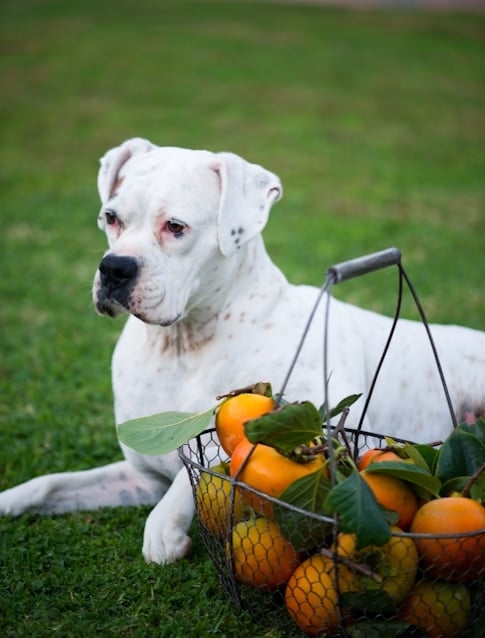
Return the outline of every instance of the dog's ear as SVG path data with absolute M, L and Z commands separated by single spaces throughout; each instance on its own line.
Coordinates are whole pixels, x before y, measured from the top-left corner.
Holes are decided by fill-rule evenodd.
M 153 144 L 147 140 L 142 138 L 133 138 L 123 142 L 120 146 L 110 149 L 100 160 L 100 169 L 98 175 L 98 190 L 102 204 L 105 204 L 111 197 L 118 179 L 119 173 L 122 167 L 134 154 L 147 152 L 154 148 Z
M 281 182 L 277 176 L 258 165 L 249 163 L 237 155 L 230 153 L 218 153 L 216 162 L 211 166 L 219 174 L 221 185 L 221 195 L 218 216 L 218 236 L 220 250 L 224 256 L 228 256 L 234 252 L 243 244 L 261 232 L 266 224 L 272 204 L 282 197 Z

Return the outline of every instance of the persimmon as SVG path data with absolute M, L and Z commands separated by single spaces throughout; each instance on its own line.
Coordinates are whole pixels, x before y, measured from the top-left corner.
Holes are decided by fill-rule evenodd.
M 417 536 L 416 541 L 421 558 L 425 567 L 427 575 L 445 580 L 466 582 L 475 579 L 485 572 L 485 507 L 476 501 L 462 496 L 449 496 L 435 499 L 427 502 L 419 509 L 410 528 L 411 532 L 419 535 L 424 534 L 435 535 L 430 537 L 422 536 Z M 480 532 L 466 537 L 462 534 L 473 532 Z M 446 537 L 439 537 L 443 534 L 450 534 L 456 536 Z
M 222 448 L 230 457 L 241 439 L 245 437 L 244 424 L 245 422 L 259 417 L 271 411 L 275 405 L 275 401 L 270 397 L 264 395 L 253 393 L 242 393 L 226 399 L 217 410 L 215 422 L 217 434 Z
M 236 522 L 243 519 L 246 508 L 238 491 L 231 495 L 232 484 L 229 474 L 229 463 L 222 463 L 211 468 L 211 472 L 202 471 L 196 488 L 195 497 L 199 520 L 208 531 L 220 538 L 226 538 L 231 520 L 231 506 L 233 519 Z M 231 505 L 231 497 L 232 495 L 233 501 Z
M 385 508 L 392 511 L 397 511 L 399 518 L 395 525 L 404 530 L 408 530 L 418 509 L 418 500 L 415 494 L 412 490 L 403 480 L 389 475 L 374 473 L 365 470 L 360 473 L 372 491 L 377 502 Z
M 285 593 L 285 602 L 288 613 L 298 626 L 308 635 L 318 635 L 324 632 L 334 632 L 342 619 L 339 614 L 338 595 L 355 588 L 353 575 L 347 567 L 339 564 L 338 575 L 338 589 L 333 561 L 319 554 L 314 554 L 298 566 L 289 578 Z
M 391 450 L 385 450 L 378 448 L 371 448 L 364 453 L 360 458 L 357 465 L 360 472 L 365 469 L 372 463 L 386 461 L 398 461 L 403 462 L 404 460 L 397 454 Z
M 298 566 L 289 579 L 285 594 L 286 606 L 289 614 L 301 629 L 311 636 L 326 632 L 331 633 L 347 620 L 349 615 L 348 610 L 342 609 L 342 618 L 338 615 L 337 606 L 338 596 L 350 592 L 360 593 L 382 589 L 397 604 L 401 603 L 414 587 L 418 564 L 418 554 L 413 540 L 402 533 L 400 529 L 393 525 L 392 530 L 393 534 L 389 542 L 380 547 L 369 546 L 360 550 L 356 549 L 356 535 L 347 533 L 338 534 L 337 555 L 348 562 L 339 562 L 337 571 L 334 560 L 329 557 L 318 554 L 313 555 Z M 352 563 L 363 568 L 367 568 L 379 578 L 379 584 L 371 576 L 352 568 Z
M 402 620 L 421 629 L 425 634 L 427 638 L 461 638 L 464 634 L 470 616 L 471 602 L 469 594 L 465 586 L 459 583 L 449 583 L 426 580 L 420 580 L 415 586 L 412 592 L 402 605 L 399 615 Z
M 249 459 L 238 475 L 239 470 L 245 461 L 254 446 L 247 438 L 243 438 L 234 450 L 230 463 L 230 472 L 232 477 L 237 476 L 237 480 L 264 493 L 277 498 L 293 482 L 302 477 L 319 470 L 326 472 L 325 460 L 322 455 L 317 455 L 313 460 L 303 463 L 296 462 L 284 456 L 272 447 L 261 444 L 257 444 Z M 261 513 L 270 518 L 272 514 L 272 506 L 271 502 L 248 490 L 241 490 L 243 500 L 252 506 L 254 510 Z
M 368 568 L 380 578 L 379 588 L 386 592 L 397 605 L 408 595 L 414 584 L 418 568 L 418 552 L 413 539 L 403 533 L 403 530 L 396 526 L 391 526 L 392 535 L 389 541 L 380 547 L 371 545 L 359 550 L 356 549 L 357 539 L 355 534 L 347 533 L 338 534 L 337 555 L 352 561 L 357 564 Z M 363 591 L 367 589 L 376 589 L 376 582 L 370 577 L 355 571 L 352 591 Z
M 267 589 L 275 589 L 285 584 L 299 562 L 298 555 L 292 544 L 284 538 L 276 522 L 263 517 L 254 517 L 236 524 L 232 532 L 232 554 L 234 574 L 238 581 L 255 587 Z M 231 546 L 227 542 L 226 553 L 229 561 L 231 557 Z

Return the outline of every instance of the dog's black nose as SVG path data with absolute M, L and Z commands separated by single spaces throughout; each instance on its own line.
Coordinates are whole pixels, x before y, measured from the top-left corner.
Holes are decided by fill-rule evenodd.
M 138 264 L 135 258 L 126 256 L 106 255 L 99 264 L 99 269 L 102 285 L 110 288 L 114 288 L 125 285 L 134 280 L 138 273 Z

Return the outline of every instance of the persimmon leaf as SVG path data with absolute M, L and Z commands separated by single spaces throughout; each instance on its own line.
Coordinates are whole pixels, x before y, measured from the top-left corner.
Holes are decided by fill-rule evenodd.
M 462 492 L 463 490 L 470 480 L 470 476 L 463 477 L 455 477 L 445 482 L 442 486 L 440 490 L 440 497 L 449 496 L 455 492 Z
M 175 450 L 192 438 L 203 432 L 210 424 L 214 408 L 205 412 L 196 414 L 183 412 L 165 412 L 124 422 L 118 425 L 118 436 L 123 443 L 140 453 L 151 455 L 161 455 Z
M 346 629 L 349 638 L 406 638 L 412 636 L 416 638 L 424 638 L 424 633 L 419 630 L 414 626 L 402 621 L 385 619 L 375 619 L 373 620 L 360 621 Z M 385 599 L 382 599 L 383 604 L 381 609 L 377 608 L 375 613 L 381 612 L 381 614 L 392 609 L 392 603 Z M 348 601 L 353 602 L 352 596 L 348 597 L 346 594 L 342 594 L 342 603 L 347 606 Z M 367 611 L 366 607 L 363 611 Z
M 403 449 L 408 455 L 415 465 L 424 469 L 428 469 L 433 474 L 436 464 L 437 458 L 439 454 L 439 450 L 429 445 L 419 444 L 413 444 L 415 445 L 406 444 Z
M 331 483 L 321 469 L 296 480 L 279 496 L 279 500 L 291 506 L 281 505 L 275 505 L 275 517 L 283 534 L 293 545 L 299 551 L 306 549 L 311 549 L 321 544 L 329 532 L 334 521 L 329 516 L 329 512 L 325 510 L 324 503 L 331 488 Z M 319 515 L 314 517 L 310 514 Z
M 355 533 L 357 538 L 357 550 L 370 545 L 382 545 L 390 539 L 390 528 L 371 490 L 358 471 L 354 471 L 349 477 L 331 489 L 325 501 L 324 506 L 329 512 L 338 512 L 341 531 L 351 533 Z
M 362 393 L 350 395 L 341 400 L 336 406 L 329 411 L 328 418 L 332 418 L 340 414 L 347 408 L 354 404 L 362 395 Z M 324 404 L 319 408 L 319 412 L 322 423 L 327 420 L 327 411 L 326 404 Z
M 296 447 L 307 443 L 322 432 L 320 417 L 316 408 L 311 402 L 305 401 L 298 403 L 289 403 L 269 413 L 245 423 L 244 427 L 247 438 L 253 443 L 262 443 L 276 448 L 283 454 L 287 454 Z
M 482 473 L 477 479 L 471 487 L 469 493 L 471 498 L 485 505 L 485 473 Z
M 368 614 L 386 614 L 391 614 L 396 612 L 396 605 L 387 592 L 382 589 L 377 589 L 369 590 L 343 592 L 341 595 L 343 603 L 345 607 L 354 611 L 364 611 Z
M 440 491 L 440 497 L 449 496 L 455 493 L 464 493 L 466 488 L 466 495 L 469 495 L 473 499 L 485 505 L 485 472 L 481 472 L 478 476 L 473 478 L 470 476 L 460 477 L 456 477 L 444 483 Z
M 445 440 L 440 449 L 436 467 L 436 473 L 440 480 L 444 483 L 454 478 L 462 476 L 472 476 L 485 462 L 485 444 L 478 437 L 459 427 Z
M 395 461 L 382 461 L 378 463 L 371 463 L 364 472 L 389 475 L 404 480 L 429 492 L 434 496 L 438 496 L 441 486 L 441 481 L 430 473 L 430 471 L 414 464 L 405 462 Z
M 476 436 L 485 444 L 485 419 L 479 417 L 476 422 L 472 424 L 462 423 L 459 425 L 457 429 Z

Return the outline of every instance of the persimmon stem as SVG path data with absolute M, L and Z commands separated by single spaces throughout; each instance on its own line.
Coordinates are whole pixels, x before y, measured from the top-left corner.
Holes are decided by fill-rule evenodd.
M 343 441 L 345 447 L 350 458 L 352 455 L 350 444 L 347 437 L 345 429 L 345 423 L 347 419 L 350 410 L 348 407 L 343 410 L 338 423 L 334 431 L 335 435 L 341 434 Z
M 243 387 L 244 388 L 235 389 L 225 394 L 218 395 L 215 399 L 219 401 L 226 398 L 230 398 L 242 394 L 249 393 L 256 394 L 260 394 L 266 396 L 271 396 L 271 384 L 267 382 L 258 382 L 258 383 Z
M 424 444 L 425 447 L 435 447 L 439 446 L 443 444 L 443 442 L 442 440 L 439 440 Z
M 378 583 L 382 583 L 382 577 L 378 574 L 371 570 L 367 565 L 363 565 L 352 560 L 341 556 L 337 554 L 337 555 L 332 551 L 325 548 L 320 548 L 320 554 L 333 560 L 336 560 L 352 570 L 360 573 L 363 575 L 372 579 Z
M 399 456 L 399 452 L 403 451 L 405 447 L 405 444 L 399 443 L 391 443 L 378 449 L 382 453 L 390 451 L 394 452 Z M 442 440 L 438 440 L 428 443 L 422 444 L 423 447 L 436 447 L 442 445 L 443 441 Z M 406 445 L 411 445 L 410 443 Z
M 337 458 L 341 456 L 351 456 L 351 451 L 350 444 L 346 435 L 345 428 L 345 422 L 349 413 L 348 407 L 343 410 L 338 423 L 332 434 L 337 436 L 331 438 L 334 442 L 339 433 L 341 434 L 344 446 L 336 449 L 334 447 L 331 451 L 331 446 L 328 441 L 324 439 L 321 443 L 317 443 L 313 446 L 309 446 L 305 444 L 300 445 L 289 454 L 289 458 L 298 462 L 306 462 L 323 453 L 332 454 Z M 322 440 L 324 436 L 320 435 L 313 441 Z M 346 452 L 343 454 L 343 449 Z

